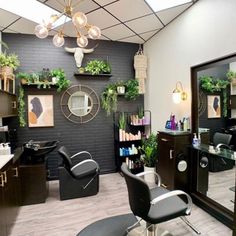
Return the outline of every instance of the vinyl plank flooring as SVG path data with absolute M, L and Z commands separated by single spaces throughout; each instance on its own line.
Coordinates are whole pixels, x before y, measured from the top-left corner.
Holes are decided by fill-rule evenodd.
M 21 207 L 18 217 L 10 235 L 11 236 L 75 236 L 81 230 L 88 225 L 98 220 L 108 217 L 116 215 L 129 213 L 130 211 L 126 186 L 124 179 L 117 172 L 112 174 L 102 175 L 100 177 L 100 190 L 98 194 L 94 196 L 84 198 L 80 198 L 62 201 L 59 200 L 58 181 L 50 181 L 49 186 L 49 196 L 46 203 L 26 206 Z M 202 233 L 205 236 L 214 236 L 219 235 L 230 236 L 232 235 L 232 231 L 202 210 L 194 205 L 193 207 L 192 214 L 188 218 Z M 179 218 L 171 221 L 160 224 L 160 227 L 167 229 L 175 236 L 188 236 L 195 235 Z

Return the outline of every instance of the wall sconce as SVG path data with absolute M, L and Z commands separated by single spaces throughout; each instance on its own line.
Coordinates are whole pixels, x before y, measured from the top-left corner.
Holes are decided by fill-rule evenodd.
M 172 97 L 174 103 L 178 104 L 182 101 L 181 100 L 185 101 L 187 98 L 187 94 L 183 89 L 182 83 L 179 80 L 176 84 L 176 86 L 173 92 Z

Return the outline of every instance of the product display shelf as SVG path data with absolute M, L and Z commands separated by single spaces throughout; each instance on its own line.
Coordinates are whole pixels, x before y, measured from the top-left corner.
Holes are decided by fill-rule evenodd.
M 119 120 L 123 113 L 123 112 L 118 112 L 114 113 L 114 135 L 115 139 L 114 143 L 115 147 L 115 154 L 117 171 L 120 171 L 120 168 L 123 162 L 126 162 L 131 170 L 131 172 L 135 174 L 143 171 L 143 167 L 142 163 L 140 159 L 140 153 L 139 149 L 142 144 L 142 139 L 149 135 L 151 131 L 151 115 L 150 111 L 144 111 L 145 116 L 146 118 L 146 122 L 143 122 L 139 119 L 138 121 L 138 114 L 129 112 L 124 112 L 125 120 L 126 125 L 125 130 L 119 128 Z

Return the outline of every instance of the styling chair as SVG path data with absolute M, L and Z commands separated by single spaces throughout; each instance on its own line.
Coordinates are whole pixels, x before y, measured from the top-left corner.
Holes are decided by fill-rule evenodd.
M 222 171 L 232 169 L 235 163 L 235 161 L 233 160 L 227 159 L 223 157 L 217 156 L 210 154 L 208 155 L 209 163 L 209 171 L 214 172 Z M 217 151 L 218 148 L 233 149 L 233 145 L 230 145 L 232 137 L 232 135 L 231 134 L 216 132 L 213 136 L 213 147 L 214 145 Z
M 91 196 L 97 194 L 99 190 L 99 166 L 97 162 L 93 160 L 91 154 L 86 151 L 82 151 L 72 155 L 68 151 L 65 146 L 59 148 L 58 152 L 62 158 L 63 162 L 61 166 L 59 166 L 59 183 L 60 199 L 63 200 L 81 197 Z
M 192 200 L 188 194 L 180 190 L 169 191 L 161 186 L 161 179 L 159 175 L 155 172 L 143 172 L 136 175 L 132 174 L 124 162 L 121 167 L 121 170 L 124 176 L 127 186 L 130 206 L 131 210 L 135 216 L 140 218 L 134 225 L 130 226 L 127 230 L 128 235 L 134 228 L 140 226 L 141 221 L 143 220 L 146 222 L 146 226 L 141 235 L 155 236 L 160 235 L 166 235 L 170 236 L 171 234 L 166 231 L 161 231 L 157 226 L 157 224 L 179 217 L 190 227 L 198 234 L 201 233 L 187 220 L 185 216 L 191 214 Z M 142 176 L 147 174 L 155 174 L 158 180 L 157 186 L 153 188 L 149 188 L 148 184 L 143 180 Z

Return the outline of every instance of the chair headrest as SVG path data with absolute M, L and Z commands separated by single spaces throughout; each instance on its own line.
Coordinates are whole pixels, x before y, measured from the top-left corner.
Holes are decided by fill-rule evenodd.
M 213 143 L 215 146 L 219 144 L 222 144 L 229 145 L 231 141 L 232 137 L 232 135 L 231 134 L 223 133 L 216 132 L 213 137 Z
M 64 164 L 67 169 L 70 170 L 72 166 L 72 162 L 70 156 L 71 156 L 69 152 L 66 148 L 67 147 L 63 146 L 59 148 L 58 152 L 63 159 Z

